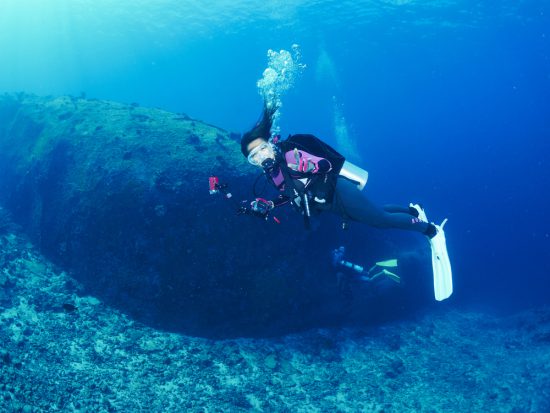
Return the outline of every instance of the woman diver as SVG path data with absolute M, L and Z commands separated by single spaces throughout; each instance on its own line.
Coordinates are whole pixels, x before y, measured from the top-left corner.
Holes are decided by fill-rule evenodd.
M 349 220 L 364 223 L 377 228 L 394 228 L 418 232 L 428 236 L 432 249 L 432 260 L 434 271 L 434 283 L 436 299 L 441 301 L 452 294 L 452 278 L 443 229 L 446 219 L 441 226 L 429 222 L 421 206 L 416 204 L 405 207 L 388 205 L 381 208 L 370 201 L 363 190 L 368 178 L 368 173 L 345 160 L 343 156 L 315 136 L 303 134 L 291 135 L 285 140 L 281 141 L 276 137 L 271 139 L 271 130 L 278 107 L 264 105 L 262 117 L 251 130 L 243 134 L 241 141 L 241 151 L 252 165 L 262 168 L 266 176 L 280 194 L 275 200 L 255 199 L 250 206 L 250 212 L 265 217 L 275 208 L 290 203 L 304 216 L 305 224 L 309 226 L 309 218 L 312 214 L 327 211 L 337 214 L 342 217 L 345 223 Z
M 402 207 L 390 205 L 380 208 L 368 199 L 363 189 L 368 176 L 366 172 L 344 160 L 345 158 L 328 145 L 312 135 L 292 135 L 285 141 L 271 140 L 271 129 L 274 115 L 277 109 L 264 106 L 263 116 L 253 129 L 244 134 L 241 140 L 241 151 L 251 164 L 263 169 L 268 179 L 280 192 L 280 196 L 274 201 L 267 201 L 268 207 L 255 202 L 252 207 L 257 209 L 261 206 L 264 211 L 290 202 L 306 217 L 313 212 L 328 211 L 341 215 L 342 219 L 360 222 L 379 228 L 396 228 L 420 232 L 431 238 L 436 235 L 437 230 L 434 224 L 422 221 L 419 217 L 419 206 Z

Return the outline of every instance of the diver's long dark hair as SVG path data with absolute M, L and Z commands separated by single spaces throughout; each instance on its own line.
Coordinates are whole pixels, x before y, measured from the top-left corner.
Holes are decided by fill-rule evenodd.
M 256 139 L 261 138 L 267 141 L 271 138 L 271 129 L 273 124 L 273 120 L 274 116 L 278 109 L 278 105 L 274 105 L 268 106 L 264 101 L 264 106 L 263 111 L 261 117 L 255 125 L 250 131 L 244 133 L 241 139 L 241 150 L 244 156 L 248 156 L 248 152 L 247 148 L 250 143 Z

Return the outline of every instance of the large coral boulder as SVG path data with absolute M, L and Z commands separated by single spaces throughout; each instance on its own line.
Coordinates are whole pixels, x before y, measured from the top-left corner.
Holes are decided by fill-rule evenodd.
M 312 234 L 305 232 L 298 218 L 288 218 L 285 224 L 278 226 L 248 217 L 236 216 L 233 200 L 208 194 L 208 176 L 215 172 L 232 185 L 236 199 L 250 195 L 251 171 L 239 151 L 238 138 L 221 129 L 179 114 L 132 105 L 70 97 L 44 98 L 20 94 L 0 97 L 0 201 L 43 253 L 81 282 L 84 287 L 104 300 L 149 323 L 203 335 L 268 333 L 278 326 L 291 329 L 307 324 L 312 318 L 336 316 L 338 312 L 330 303 L 334 288 L 329 282 L 328 257 L 319 255 L 320 244 L 329 235 L 319 230 Z M 314 256 L 315 260 L 303 260 L 304 255 Z

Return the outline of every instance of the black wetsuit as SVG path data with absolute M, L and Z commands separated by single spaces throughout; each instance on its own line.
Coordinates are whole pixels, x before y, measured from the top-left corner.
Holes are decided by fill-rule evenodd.
M 291 202 L 299 208 L 303 208 L 297 193 L 307 192 L 310 203 L 310 208 L 313 212 L 328 211 L 338 214 L 345 219 L 364 223 L 377 228 L 395 228 L 419 232 L 429 235 L 432 230 L 432 225 L 418 219 L 418 214 L 414 208 L 389 205 L 380 208 L 369 200 L 364 190 L 359 190 L 356 183 L 340 175 L 345 159 L 331 147 L 312 135 L 293 135 L 286 140 L 278 144 L 281 154 L 278 166 L 269 171 L 267 175 L 281 194 L 275 205 L 281 205 L 287 202 Z M 286 166 L 280 164 L 286 162 Z
M 341 176 L 337 180 L 335 197 L 334 198 L 331 211 L 351 220 L 364 223 L 377 228 L 395 228 L 419 232 L 426 234 L 430 230 L 431 224 L 419 220 L 417 212 L 413 208 L 394 205 L 385 205 L 382 209 L 370 201 L 365 192 L 357 189 L 357 184 Z

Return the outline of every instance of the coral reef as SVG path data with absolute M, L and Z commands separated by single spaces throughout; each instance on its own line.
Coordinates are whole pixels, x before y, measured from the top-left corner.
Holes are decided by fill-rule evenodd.
M 67 412 L 164 412 L 175 411 L 358 412 L 444 412 L 482 411 L 501 412 L 544 412 L 550 410 L 550 309 L 540 309 L 505 318 L 472 312 L 444 312 L 419 316 L 416 320 L 394 322 L 381 327 L 362 328 L 318 329 L 277 338 L 213 340 L 159 331 L 132 320 L 94 297 L 85 294 L 82 285 L 44 259 L 24 238 L 14 234 L 3 234 L 0 240 L 0 410 L 14 412 L 62 411 Z
M 44 255 L 78 279 L 90 293 L 148 324 L 205 336 L 267 334 L 304 327 L 310 320 L 331 319 L 337 316 L 332 275 L 327 269 L 328 260 L 304 260 L 303 256 L 317 256 L 319 251 L 334 247 L 326 242 L 333 227 L 309 233 L 302 231 L 299 217 L 284 216 L 284 224 L 277 228 L 247 217 L 236 217 L 233 202 L 208 195 L 207 181 L 210 174 L 220 174 L 222 180 L 229 182 L 235 199 L 249 198 L 253 172 L 241 155 L 236 135 L 183 115 L 139 106 L 72 97 L 48 98 L 19 94 L 0 96 L 0 187 L 0 200 Z M 279 246 L 279 251 L 268 246 Z
M 14 225 L 12 218 L 11 213 L 0 205 L 0 234 L 3 233 L 9 232 L 9 231 L 14 229 Z

